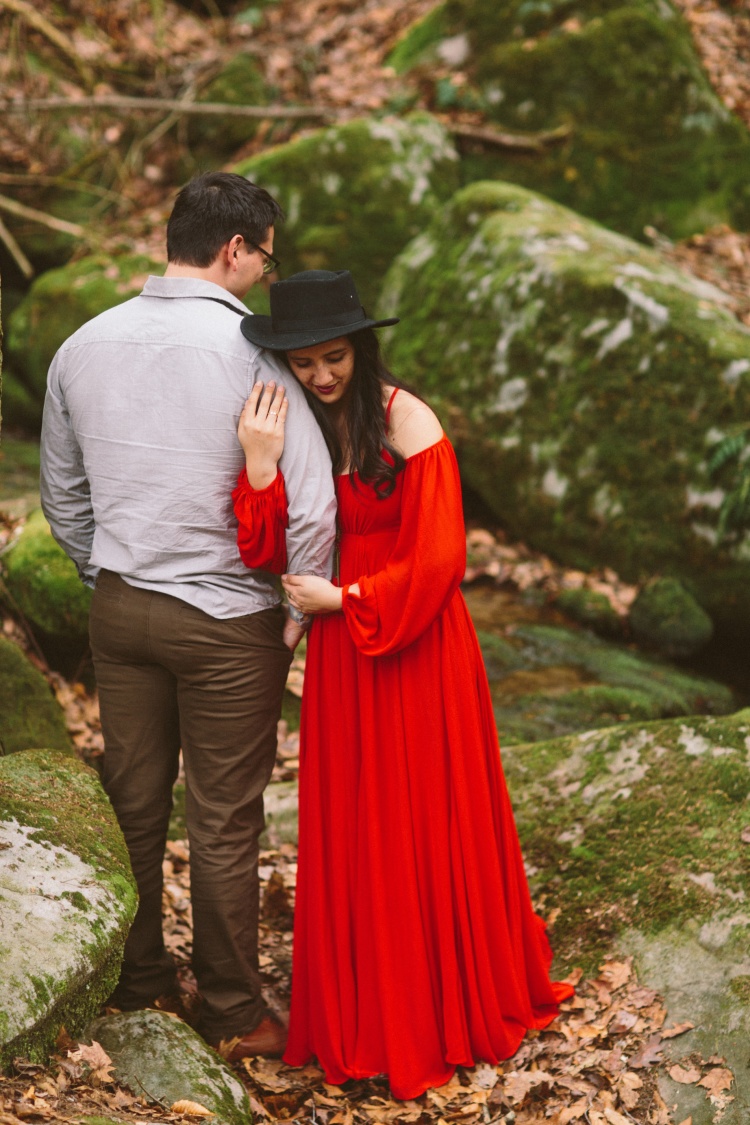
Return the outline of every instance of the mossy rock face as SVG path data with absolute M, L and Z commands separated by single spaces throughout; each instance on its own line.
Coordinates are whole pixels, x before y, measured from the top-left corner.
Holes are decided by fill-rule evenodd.
M 138 294 L 141 290 L 149 273 L 162 273 L 164 267 L 143 256 L 110 257 L 95 255 L 43 274 L 35 280 L 24 300 L 14 311 L 8 322 L 6 343 L 8 366 L 16 380 L 20 382 L 34 401 L 43 403 L 48 368 L 55 353 L 65 340 L 87 321 L 102 312 Z
M 256 57 L 246 52 L 240 52 L 228 61 L 219 73 L 203 91 L 198 101 L 247 106 L 264 106 L 274 100 L 275 91 L 269 89 L 264 81 L 262 68 Z M 210 116 L 191 118 L 188 123 L 188 142 L 196 155 L 211 162 L 211 167 L 215 167 L 217 160 L 230 155 L 255 136 L 260 122 L 252 118 Z
M 4 967 L 0 979 L 0 1069 L 18 1055 L 44 1062 L 62 1025 L 73 1036 L 82 1031 L 117 983 L 126 935 L 136 912 L 137 896 L 125 845 L 110 805 L 95 773 L 76 759 L 48 750 L 29 750 L 0 759 L 0 958 Z
M 429 397 L 456 442 L 463 477 L 513 535 L 584 571 L 608 564 L 629 581 L 642 581 L 655 574 L 682 579 L 715 622 L 740 630 L 750 626 L 750 535 L 729 546 L 717 544 L 718 513 L 724 495 L 706 470 L 711 448 L 731 424 L 745 421 L 750 410 L 750 332 L 730 315 L 717 289 L 664 262 L 660 255 L 515 185 L 485 182 L 465 187 L 395 261 L 385 281 L 378 315 L 399 314 L 404 323 L 387 333 L 388 357 L 395 372 Z
M 561 908 L 551 936 L 559 957 L 595 967 L 597 958 L 631 929 L 653 936 L 676 928 L 697 935 L 707 948 L 713 945 L 737 941 L 750 953 L 750 920 L 720 926 L 720 921 L 736 915 L 748 891 L 747 845 L 740 838 L 748 823 L 750 710 L 726 717 L 695 717 L 647 723 L 629 723 L 555 740 L 511 747 L 504 752 L 504 763 L 526 860 L 533 870 L 532 887 L 547 908 Z
M 618 638 L 623 634 L 623 624 L 608 598 L 600 592 L 586 588 L 562 589 L 555 600 L 555 605 L 571 619 L 605 637 Z
M 351 269 L 365 308 L 371 311 L 383 277 L 394 257 L 428 221 L 437 203 L 448 200 L 458 185 L 458 159 L 448 134 L 436 120 L 424 114 L 405 119 L 361 120 L 321 130 L 240 164 L 234 170 L 267 189 L 282 204 L 287 217 L 276 233 L 274 253 L 281 259 L 284 277 L 303 269 Z
M 648 720 L 700 713 L 727 714 L 736 706 L 731 691 L 722 684 L 656 660 L 623 645 L 604 640 L 590 633 L 547 624 L 516 624 L 499 631 L 492 630 L 492 598 L 480 589 L 467 592 L 467 602 L 477 627 L 489 682 L 501 745 L 535 741 L 634 720 Z
M 413 29 L 396 49 L 392 61 L 401 70 L 416 66 L 415 76 L 428 75 L 435 56 L 470 81 L 443 79 L 434 91 L 437 108 L 480 107 L 489 120 L 505 130 L 525 134 L 568 128 L 568 139 L 532 154 L 487 149 L 463 157 L 463 180 L 490 177 L 510 180 L 543 192 L 573 208 L 631 236 L 642 237 L 644 226 L 650 224 L 676 238 L 724 221 L 746 230 L 750 219 L 750 139 L 743 125 L 722 105 L 703 71 L 687 23 L 668 0 L 581 0 L 551 4 L 527 3 L 521 0 L 450 0 Z
M 55 699 L 46 680 L 27 658 L 22 650 L 5 638 L 0 637 L 0 744 L 5 755 L 42 746 L 64 753 L 72 754 L 72 746 L 66 728 L 62 711 Z
M 113 1060 L 115 1077 L 135 1093 L 169 1107 L 181 1099 L 196 1102 L 214 1114 L 210 1119 L 218 1125 L 247 1125 L 251 1119 L 248 1098 L 245 1088 L 224 1062 L 188 1025 L 161 1012 L 145 1010 L 104 1017 L 93 1022 L 87 1030 L 87 1036 L 100 1044 Z
M 4 559 L 6 583 L 10 594 L 29 622 L 43 635 L 75 646 L 87 637 L 88 617 L 92 591 L 80 581 L 74 564 L 54 539 L 41 510 L 35 510 L 28 518 L 20 536 Z
M 2 384 L 2 420 L 5 425 L 17 430 L 32 433 L 39 431 L 41 427 L 43 402 L 32 394 L 25 385 L 10 372 L 3 372 Z
M 687 657 L 699 651 L 712 638 L 713 626 L 710 618 L 678 580 L 667 578 L 657 578 L 647 584 L 633 603 L 630 613 L 630 622 L 636 641 L 656 649 L 669 657 Z

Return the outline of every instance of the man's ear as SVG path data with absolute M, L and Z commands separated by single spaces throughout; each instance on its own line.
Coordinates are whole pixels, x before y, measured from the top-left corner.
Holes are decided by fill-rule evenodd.
M 231 267 L 237 266 L 239 248 L 244 242 L 242 235 L 237 234 L 232 237 L 226 245 L 226 258 L 227 264 Z

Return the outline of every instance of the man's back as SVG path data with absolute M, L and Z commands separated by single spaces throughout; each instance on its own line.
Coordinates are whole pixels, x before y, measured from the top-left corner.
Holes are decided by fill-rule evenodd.
M 308 444 L 313 420 L 294 377 L 281 371 L 270 356 L 249 344 L 240 332 L 241 302 L 219 287 L 198 279 L 151 277 L 141 295 L 95 318 L 71 337 L 60 350 L 50 372 L 49 397 L 66 412 L 80 450 L 82 475 L 89 484 L 94 527 L 89 559 L 75 558 L 91 574 L 100 568 L 116 572 L 133 585 L 176 595 L 217 617 L 232 617 L 248 611 L 248 595 L 257 609 L 275 604 L 279 599 L 268 578 L 245 568 L 238 554 L 231 493 L 245 459 L 236 436 L 238 417 L 256 379 L 283 378 L 291 403 L 288 459 L 294 457 L 295 431 L 304 425 Z M 55 435 L 56 411 L 50 408 L 45 414 L 43 500 L 50 501 L 53 487 L 64 483 L 55 457 L 64 434 Z M 316 455 L 303 471 L 311 508 L 317 507 L 329 492 L 327 456 L 315 434 Z M 59 487 L 53 504 L 59 523 Z M 75 488 L 69 500 L 75 506 Z

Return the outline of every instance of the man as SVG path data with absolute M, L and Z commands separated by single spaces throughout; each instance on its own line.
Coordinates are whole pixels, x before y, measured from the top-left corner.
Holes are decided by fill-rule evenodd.
M 290 571 L 327 575 L 335 527 L 335 503 L 328 451 L 296 380 L 241 335 L 242 297 L 274 265 L 272 236 L 281 210 L 269 194 L 236 174 L 210 173 L 195 178 L 178 195 L 167 229 L 168 266 L 164 277 L 149 277 L 141 295 L 93 319 L 63 344 L 50 367 L 42 436 L 42 505 L 55 537 L 75 563 L 84 582 L 94 586 L 90 630 L 105 744 L 103 781 L 127 841 L 140 899 L 113 1003 L 124 1009 L 142 1008 L 177 992 L 175 968 L 164 948 L 161 920 L 162 862 L 180 749 L 184 758 L 194 926 L 193 966 L 201 996 L 200 1032 L 214 1045 L 231 1039 L 233 1059 L 256 1054 L 280 1055 L 285 1031 L 263 1004 L 258 967 L 258 837 L 264 825 L 262 794 L 275 761 L 277 724 L 288 666 L 303 626 L 286 622 L 271 575 L 246 569 L 239 558 L 231 494 L 244 461 L 237 435 L 238 418 L 255 382 L 284 381 L 289 404 L 282 464 L 289 505 L 287 544 Z

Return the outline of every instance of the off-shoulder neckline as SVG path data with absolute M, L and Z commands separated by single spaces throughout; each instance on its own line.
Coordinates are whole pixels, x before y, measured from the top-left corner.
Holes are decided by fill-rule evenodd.
M 449 440 L 444 431 L 440 438 L 435 442 L 421 450 L 405 458 L 406 465 L 424 454 L 434 450 L 444 442 Z M 343 478 L 354 475 L 359 475 L 356 469 L 349 472 L 334 474 L 335 479 Z

